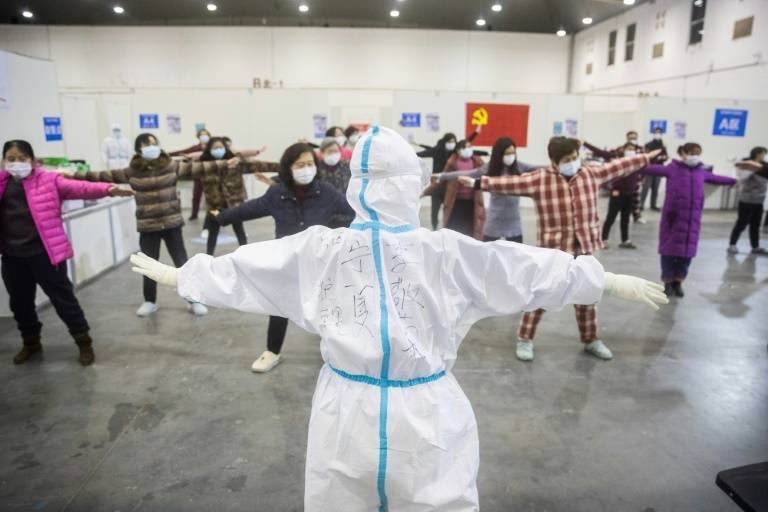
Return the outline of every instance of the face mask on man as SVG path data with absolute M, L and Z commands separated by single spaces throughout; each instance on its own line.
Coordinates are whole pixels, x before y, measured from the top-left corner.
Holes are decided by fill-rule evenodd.
M 316 175 L 316 166 L 311 166 L 309 167 L 305 167 L 298 169 L 292 169 L 292 175 L 295 182 L 300 185 L 307 185 L 312 182 Z
M 226 153 L 226 148 L 215 148 L 210 151 L 212 157 L 217 160 L 223 159 Z
M 142 157 L 146 160 L 154 160 L 160 157 L 161 152 L 161 148 L 157 145 L 148 145 L 150 146 L 145 146 L 141 148 L 141 153 Z
M 24 179 L 30 175 L 32 171 L 32 164 L 29 162 L 6 162 L 5 166 L 5 170 L 15 177 L 20 179 Z
M 324 163 L 327 165 L 332 167 L 337 165 L 340 162 L 341 158 L 341 154 L 338 152 L 333 152 L 335 153 L 330 153 L 325 155 L 323 159 Z
M 210 140 L 210 136 L 206 135 L 202 135 L 199 137 L 199 141 L 202 145 L 206 145 Z
M 633 136 L 633 137 L 628 138 L 628 143 L 635 145 L 637 144 L 638 138 Z
M 456 147 L 456 142 L 448 142 L 446 143 L 445 144 L 445 149 L 448 151 L 454 151 Z
M 516 154 L 511 154 L 509 155 L 504 155 L 503 158 L 503 162 L 505 166 L 511 166 L 515 163 L 516 159 Z
M 464 159 L 468 159 L 472 157 L 474 152 L 472 148 L 464 148 L 459 151 L 459 153 L 460 157 Z
M 684 155 L 684 163 L 690 167 L 695 167 L 701 163 L 701 157 L 697 155 Z
M 571 177 L 577 173 L 581 167 L 581 162 L 580 158 L 575 160 L 568 163 L 562 164 L 559 165 L 559 170 L 561 174 L 567 177 Z

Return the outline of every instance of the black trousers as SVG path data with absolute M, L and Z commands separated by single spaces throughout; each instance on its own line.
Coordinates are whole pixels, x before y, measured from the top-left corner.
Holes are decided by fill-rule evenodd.
M 730 241 L 730 245 L 735 245 L 744 229 L 749 225 L 749 233 L 751 246 L 753 249 L 759 247 L 759 233 L 763 210 L 762 204 L 752 204 L 740 202 L 738 208 L 738 217 L 731 234 Z
M 431 224 L 433 230 L 437 230 L 439 226 L 438 225 L 438 219 L 440 210 L 443 204 L 444 198 L 444 193 L 442 189 L 441 189 L 432 194 L 431 199 Z
M 38 284 L 49 298 L 58 315 L 67 326 L 70 334 L 80 334 L 90 330 L 83 311 L 74 293 L 74 288 L 67 275 L 67 263 L 63 262 L 55 266 L 51 264 L 47 252 L 32 257 L 15 257 L 2 255 L 2 277 L 10 298 L 10 308 L 23 338 L 32 338 L 40 335 L 43 324 L 39 321 L 35 306 L 36 288 Z
M 207 255 L 214 255 L 215 249 L 217 244 L 217 240 L 221 227 L 219 223 L 208 213 L 203 228 L 208 230 L 207 249 Z M 242 222 L 233 222 L 232 226 L 240 246 L 245 245 L 248 243 L 244 227 Z
M 267 339 L 267 349 L 276 354 L 280 354 L 284 342 L 289 320 L 286 318 L 274 316 L 270 316 L 269 319 Z
M 651 208 L 655 209 L 657 208 L 658 192 L 661 177 L 657 176 L 645 176 L 642 187 L 640 202 L 640 210 L 644 209 L 649 189 L 651 194 L 651 199 L 650 204 Z
M 486 235 L 483 236 L 483 241 L 486 242 L 492 242 L 500 240 L 500 237 L 493 237 Z M 507 238 L 508 241 L 519 243 L 523 243 L 523 236 L 522 235 L 515 237 Z
M 180 227 L 160 231 L 140 233 L 139 242 L 140 248 L 143 253 L 154 259 L 159 259 L 161 243 L 164 242 L 174 264 L 177 268 L 183 266 L 188 259 L 187 253 L 184 244 L 182 233 L 182 228 Z M 145 301 L 155 303 L 157 299 L 157 283 L 149 278 L 143 277 L 143 292 Z
M 623 194 L 618 196 L 611 196 L 609 201 L 608 212 L 603 227 L 602 240 L 608 240 L 612 226 L 618 214 L 621 214 L 620 226 L 621 230 L 621 241 L 625 242 L 629 240 L 629 223 L 633 208 L 632 200 L 632 196 Z

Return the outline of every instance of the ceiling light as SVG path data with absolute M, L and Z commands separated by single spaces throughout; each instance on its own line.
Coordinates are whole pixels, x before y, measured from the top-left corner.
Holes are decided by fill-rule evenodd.
M 503 8 L 502 4 L 500 3 L 496 3 L 492 5 L 491 9 L 495 12 L 501 12 Z
M 301 4 L 298 9 L 301 13 L 305 13 L 309 11 L 309 6 L 306 4 Z
M 696 7 L 700 7 L 704 4 L 704 0 L 695 0 L 694 3 L 694 4 Z
M 208 3 L 206 6 L 207 10 L 213 12 L 217 10 L 217 5 L 213 3 Z
M 122 6 L 117 5 L 113 7 L 113 12 L 116 14 L 122 14 L 126 11 L 125 10 Z
M 557 30 L 556 35 L 559 37 L 564 37 L 568 34 L 567 33 L 565 29 L 561 27 L 561 28 Z
M 394 18 L 399 17 L 400 13 L 399 10 L 395 9 L 394 9 L 390 11 L 389 15 Z
M 26 9 L 22 11 L 22 16 L 25 18 L 30 19 L 34 17 L 34 15 L 30 10 L 26 10 Z
M 478 18 L 475 23 L 476 23 L 476 25 L 481 27 L 486 25 L 486 20 L 483 18 Z
M 629 6 L 634 5 L 636 0 L 623 0 L 624 5 L 625 5 Z
M 593 23 L 593 18 L 589 16 L 582 18 L 582 23 L 586 25 L 589 25 Z

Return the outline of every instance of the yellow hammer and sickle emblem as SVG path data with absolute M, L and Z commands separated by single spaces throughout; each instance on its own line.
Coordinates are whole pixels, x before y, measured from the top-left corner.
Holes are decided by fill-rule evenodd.
M 471 125 L 476 126 L 483 126 L 488 125 L 489 117 L 488 111 L 484 108 L 480 108 L 473 111 Z

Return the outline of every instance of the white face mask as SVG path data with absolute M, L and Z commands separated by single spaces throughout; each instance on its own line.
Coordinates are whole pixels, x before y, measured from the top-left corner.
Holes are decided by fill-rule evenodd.
M 516 159 L 516 154 L 512 154 L 508 155 L 504 155 L 503 157 L 503 161 L 504 165 L 509 166 L 511 166 L 515 163 Z
M 456 146 L 456 143 L 454 142 L 449 142 L 445 144 L 445 149 L 448 151 L 454 151 Z
M 628 143 L 635 145 L 637 144 L 638 139 L 633 137 L 628 139 Z
M 359 141 L 360 137 L 360 135 L 358 134 L 354 134 L 349 137 L 349 142 L 354 145 Z
M 310 167 L 306 167 L 299 169 L 292 169 L 293 178 L 296 183 L 300 185 L 307 185 L 312 182 L 316 175 L 316 169 L 315 165 Z
M 32 170 L 32 164 L 29 162 L 7 162 L 4 169 L 17 178 L 23 179 L 27 177 L 31 174 Z
M 467 159 L 471 158 L 474 152 L 472 148 L 465 148 L 460 150 L 459 154 L 461 158 L 466 159 Z
M 633 157 L 637 156 L 637 152 L 635 151 L 629 150 L 624 152 L 624 157 Z
M 334 137 L 335 141 L 337 142 L 340 147 L 342 147 L 346 144 L 346 140 L 347 140 L 345 136 L 336 136 L 338 137 Z
M 206 135 L 201 135 L 199 138 L 199 142 L 204 145 L 206 145 L 210 140 L 210 136 Z
M 657 133 L 653 135 L 653 139 L 657 141 L 663 140 L 662 139 L 662 134 L 658 133 Z
M 330 153 L 325 155 L 323 159 L 324 163 L 331 167 L 335 166 L 340 162 L 341 158 L 341 154 L 337 152 L 333 153 Z
M 684 160 L 685 164 L 691 167 L 695 167 L 701 163 L 701 157 L 697 155 L 685 155 Z
M 142 156 L 145 160 L 154 160 L 160 157 L 161 152 L 161 148 L 156 145 L 151 145 L 149 146 L 145 146 L 141 148 L 141 152 Z
M 581 167 L 581 159 L 577 159 L 573 161 L 565 164 L 559 164 L 559 170 L 561 174 L 567 177 L 571 177 L 577 173 Z

